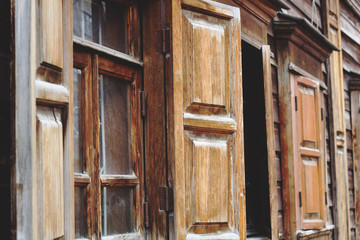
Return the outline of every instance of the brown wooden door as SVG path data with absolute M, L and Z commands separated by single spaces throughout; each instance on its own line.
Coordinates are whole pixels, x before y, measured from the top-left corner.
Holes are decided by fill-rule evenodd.
M 319 84 L 307 78 L 298 76 L 296 79 L 296 94 L 295 107 L 297 119 L 298 152 L 299 160 L 298 158 L 300 192 L 299 195 L 301 204 L 301 229 L 318 229 L 325 226 L 325 204 L 324 171 L 323 130 L 321 115 L 321 99 Z
M 173 159 L 174 166 L 175 224 L 176 239 L 197 239 L 203 234 L 201 239 L 246 239 L 245 214 L 243 140 L 241 58 L 240 19 L 240 9 L 210 1 L 194 0 L 184 0 L 182 1 L 173 1 L 172 31 L 173 47 L 173 72 L 172 93 L 169 97 L 170 106 L 173 113 L 169 121 L 172 142 L 169 157 Z

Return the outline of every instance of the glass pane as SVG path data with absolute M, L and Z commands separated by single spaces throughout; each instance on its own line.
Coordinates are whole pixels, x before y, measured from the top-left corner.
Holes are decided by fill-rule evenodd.
M 86 217 L 85 210 L 86 212 L 85 201 L 85 188 L 81 187 L 75 187 L 75 236 L 76 238 L 85 237 L 87 233 L 86 221 Z
M 130 111 L 130 87 L 128 83 L 115 78 L 110 77 L 103 75 L 99 75 L 99 108 L 100 132 L 101 174 L 132 174 L 131 153 Z
M 77 172 L 82 172 L 83 170 L 81 155 L 81 137 L 82 139 L 81 132 L 81 85 L 82 73 L 80 69 L 73 68 L 73 104 L 74 126 L 73 131 L 74 129 L 74 171 Z
M 73 35 L 88 40 L 125 53 L 128 53 L 127 28 L 128 23 L 127 18 L 127 9 L 128 7 L 114 1 L 100 0 L 73 0 Z
M 106 187 L 102 187 L 102 228 L 104 236 L 125 233 L 134 232 L 135 221 L 134 220 L 134 190 L 131 188 L 124 188 Z

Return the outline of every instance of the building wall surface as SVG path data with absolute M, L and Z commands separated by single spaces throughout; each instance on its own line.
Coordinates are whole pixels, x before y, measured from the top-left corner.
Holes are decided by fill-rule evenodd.
M 354 91 L 349 86 L 351 81 L 360 81 L 360 2 L 353 0 L 268 0 L 264 1 L 250 0 L 218 0 L 218 2 L 240 9 L 242 29 L 242 39 L 260 51 L 266 45 L 270 45 L 269 69 L 272 99 L 274 148 L 269 150 L 274 152 L 274 166 L 268 166 L 269 178 L 274 174 L 276 192 L 269 201 L 276 200 L 275 216 L 271 216 L 271 234 L 265 238 L 292 240 L 296 239 L 341 240 L 360 240 L 360 160 L 357 156 L 356 125 L 360 107 L 353 102 Z M 69 239 L 74 238 L 74 198 L 72 130 L 72 52 L 73 48 L 71 24 L 72 0 L 55 1 L 62 6 L 60 13 L 44 0 L 33 3 L 24 18 L 16 14 L 27 10 L 22 9 L 20 0 L 9 0 L 0 2 L 0 110 L 0 196 L 6 196 L 0 198 L 0 235 L 9 240 L 11 231 L 15 232 L 14 239 L 45 238 L 46 233 Z M 151 189 L 151 198 L 158 196 L 157 187 L 174 186 L 175 203 L 178 196 L 177 188 L 177 176 L 173 172 L 182 172 L 176 166 L 179 157 L 172 154 L 184 143 L 171 140 L 178 126 L 170 121 L 184 118 L 176 115 L 169 105 L 176 107 L 171 97 L 176 95 L 175 87 L 180 85 L 177 76 L 182 74 L 173 70 L 170 63 L 178 49 L 172 43 L 178 40 L 170 38 L 171 50 L 159 61 L 159 52 L 155 51 L 155 32 L 162 25 L 180 35 L 179 24 L 169 21 L 171 16 L 192 10 L 203 14 L 208 5 L 214 3 L 207 0 L 184 0 L 183 5 L 188 7 L 182 9 L 181 1 L 173 0 L 149 1 L 145 4 L 138 4 L 160 11 L 163 5 L 164 19 L 144 8 L 141 16 L 143 31 L 146 49 L 140 50 L 137 66 L 143 77 L 147 99 L 155 99 L 156 107 L 150 106 L 152 117 L 158 110 L 161 118 L 156 125 L 153 120 L 143 116 L 141 126 L 145 139 L 162 138 L 161 147 L 155 142 L 146 142 L 144 157 L 145 170 L 140 175 L 148 174 L 155 166 L 162 166 L 162 178 L 144 176 L 148 181 L 137 200 L 141 210 L 137 219 L 144 217 L 142 203 L 146 201 L 158 203 L 145 194 L 147 189 Z M 302 229 L 298 195 L 290 196 L 290 191 L 298 188 L 298 171 L 296 167 L 288 174 L 289 167 L 286 125 L 284 121 L 284 109 L 293 103 L 284 103 L 284 77 L 293 76 L 315 77 L 321 87 L 322 116 L 324 123 L 324 148 L 325 222 L 321 229 Z M 63 152 L 64 169 L 55 172 L 63 177 L 58 187 L 62 192 L 62 200 L 58 202 L 64 210 L 58 217 L 63 224 L 58 233 L 53 233 L 41 211 L 46 211 L 48 200 L 41 197 L 53 194 L 40 192 L 46 181 L 38 171 L 39 151 L 47 152 L 52 149 Z M 187 232 L 178 231 L 176 227 L 182 224 L 175 211 L 157 213 L 158 206 L 150 206 L 150 220 L 159 218 L 155 224 L 137 224 L 141 227 L 139 238 L 149 238 L 170 239 L 174 236 L 186 236 Z M 64 139 L 48 149 L 41 149 L 40 138 L 51 139 L 51 131 L 43 136 L 37 136 L 37 124 L 41 124 L 42 109 L 54 114 L 53 122 L 63 124 L 64 129 L 57 131 Z M 58 15 L 55 19 L 61 23 L 61 47 L 53 51 L 46 49 L 47 34 L 55 36 L 51 28 L 42 25 L 37 16 L 48 8 Z M 26 35 L 30 40 L 29 49 L 23 49 L 19 38 L 11 39 L 10 2 L 15 6 L 15 21 L 13 28 L 19 31 L 25 18 L 31 19 L 32 33 L 29 29 L 16 33 Z M 297 23 L 297 39 L 280 35 L 274 23 L 280 19 L 280 12 L 297 18 L 288 21 Z M 32 120 L 27 138 L 22 138 L 25 120 L 20 109 L 30 109 L 27 116 Z M 290 68 L 287 59 L 297 62 L 301 69 L 286 76 L 284 67 Z M 19 83 L 30 82 L 30 88 L 21 90 L 32 102 L 21 101 Z M 27 59 L 13 59 L 14 52 L 26 51 Z M 31 68 L 25 75 L 13 74 L 28 64 Z M 244 232 L 246 219 L 239 219 L 236 228 Z M 100 239 L 101 225 L 89 227 L 97 230 L 97 234 L 88 238 Z M 11 75 L 20 76 L 22 80 L 14 79 L 16 88 L 11 89 Z M 146 85 L 151 82 L 161 85 L 159 89 Z M 29 147 L 29 155 L 16 155 Z M 62 89 L 67 95 L 63 98 L 55 89 Z M 284 57 L 284 46 L 289 48 L 288 59 Z M 41 96 L 42 82 L 49 84 Z M 308 52 L 308 45 L 322 53 Z M 203 239 L 194 233 L 187 239 Z M 293 45 L 297 41 L 303 43 L 304 49 Z M 341 51 L 325 49 L 332 44 Z M 236 211 L 244 209 L 236 200 Z M 10 69 L 10 62 L 16 60 L 15 69 Z M 17 144 L 12 150 L 11 142 L 14 137 Z M 319 31 L 325 39 L 315 39 Z M 14 156 L 14 170 L 9 159 Z M 87 48 L 76 42 L 78 49 Z M 288 45 L 285 40 L 291 38 L 293 42 Z M 11 40 L 16 46 L 10 51 Z M 230 18 L 226 14 L 219 19 Z M 16 120 L 11 121 L 13 112 Z M 215 234 L 208 238 L 217 239 Z M 165 143 L 164 137 L 171 139 Z M 236 236 L 246 236 L 243 232 Z M 11 187 L 17 190 L 11 193 Z M 318 42 L 325 43 L 320 47 Z M 294 31 L 289 27 L 288 32 Z M 56 117 L 55 112 L 62 118 Z M 155 129 L 149 130 L 153 125 Z M 325 58 L 328 51 L 329 57 Z

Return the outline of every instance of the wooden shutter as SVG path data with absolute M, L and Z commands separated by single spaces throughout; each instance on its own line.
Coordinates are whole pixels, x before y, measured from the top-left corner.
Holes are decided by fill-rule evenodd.
M 240 13 L 239 9 L 210 1 L 196 0 L 185 0 L 181 1 L 173 1 L 173 27 L 172 31 L 173 47 L 173 80 L 172 85 L 173 93 L 169 98 L 173 114 L 170 119 L 170 136 L 172 143 L 170 150 L 174 159 L 175 221 L 176 239 L 245 239 L 246 233 L 245 220 L 244 169 L 243 146 L 242 93 L 241 64 Z
M 14 92 L 15 136 L 16 194 L 17 238 L 46 239 L 74 239 L 73 230 L 73 202 L 72 133 L 73 129 L 72 118 L 71 84 L 72 80 L 72 2 L 67 0 L 56 0 L 50 1 L 43 0 L 26 3 L 14 0 L 15 16 L 15 55 Z
M 296 85 L 295 108 L 297 119 L 297 129 L 298 151 L 299 156 L 298 163 L 300 180 L 299 197 L 301 208 L 301 229 L 318 229 L 325 226 L 325 204 L 324 171 L 323 130 L 321 115 L 320 95 L 319 84 L 306 78 L 298 76 L 296 79 Z

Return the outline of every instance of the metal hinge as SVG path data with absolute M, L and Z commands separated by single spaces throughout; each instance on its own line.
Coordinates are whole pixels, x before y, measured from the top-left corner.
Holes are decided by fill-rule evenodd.
M 327 196 L 327 192 L 325 192 L 325 202 L 326 206 L 328 203 Z
M 146 228 L 150 227 L 150 223 L 149 212 L 149 206 L 148 202 L 144 202 L 144 225 Z
M 159 53 L 169 53 L 170 51 L 170 30 L 167 28 L 163 28 L 155 32 L 156 44 L 156 52 Z
M 296 95 L 295 98 L 295 111 L 298 111 L 298 99 Z
M 173 211 L 174 204 L 173 193 L 173 189 L 169 187 L 161 187 L 159 190 L 159 204 L 160 210 L 169 211 Z
M 299 195 L 299 206 L 301 209 L 302 205 L 302 193 L 300 190 Z
M 325 120 L 324 119 L 324 111 L 322 107 L 321 109 L 321 121 Z
M 145 93 L 144 91 L 140 91 L 140 97 L 141 111 L 141 115 L 142 117 L 146 116 L 146 102 Z

